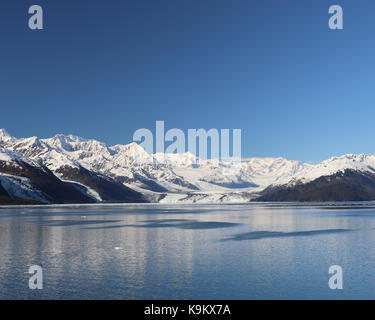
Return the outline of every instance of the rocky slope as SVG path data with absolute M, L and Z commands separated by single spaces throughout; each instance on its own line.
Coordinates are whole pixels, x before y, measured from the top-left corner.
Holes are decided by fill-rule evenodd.
M 290 201 L 319 201 L 374 200 L 373 183 L 375 172 L 375 155 L 347 155 L 332 158 L 314 165 L 280 158 L 255 158 L 243 159 L 230 163 L 214 159 L 204 161 L 189 153 L 179 154 L 149 154 L 135 143 L 124 145 L 108 146 L 100 141 L 85 139 L 71 135 L 57 135 L 49 139 L 29 138 L 16 138 L 8 134 L 4 129 L 0 129 L 0 203 L 17 199 L 41 203 L 84 203 L 107 202 L 162 202 L 166 203 L 209 202 Z

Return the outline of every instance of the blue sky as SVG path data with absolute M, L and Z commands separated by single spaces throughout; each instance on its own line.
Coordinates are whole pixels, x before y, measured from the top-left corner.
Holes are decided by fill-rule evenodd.
M 70 133 L 89 138 L 95 138 L 110 144 L 131 142 L 134 131 L 140 128 L 154 129 L 156 120 L 165 120 L 166 129 L 179 128 L 186 132 L 190 128 L 242 128 L 243 156 L 279 156 L 307 161 L 319 161 L 334 155 L 349 153 L 375 153 L 374 133 L 375 105 L 375 21 L 375 2 L 370 0 L 355 1 L 297 0 L 183 0 L 42 1 L 4 0 L 1 7 L 0 30 L 1 43 L 0 58 L 0 98 L 1 118 L 0 125 L 17 137 L 32 136 L 48 137 L 58 133 Z M 28 30 L 28 6 L 39 3 L 44 9 L 44 31 Z M 333 31 L 328 28 L 328 7 L 333 4 L 342 5 L 344 12 L 344 30 Z

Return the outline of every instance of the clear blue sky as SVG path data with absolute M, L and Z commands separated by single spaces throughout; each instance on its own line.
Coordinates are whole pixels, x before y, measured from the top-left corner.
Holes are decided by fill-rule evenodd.
M 375 153 L 375 2 L 371 0 L 353 1 L 333 0 L 130 0 L 85 1 L 81 0 L 45 1 L 2 0 L 1 4 L 0 31 L 0 98 L 1 118 L 0 125 L 17 137 L 33 136 L 48 137 L 58 133 L 70 133 L 89 138 L 96 138 L 109 144 L 130 143 L 134 130 L 145 127 L 154 130 L 155 120 L 165 120 L 167 129 L 176 127 L 185 131 L 189 128 L 241 128 L 243 132 L 243 156 L 279 156 L 307 161 L 319 161 L 334 155 L 349 153 Z M 44 31 L 32 31 L 28 29 L 28 6 L 39 3 L 44 9 Z M 344 31 L 333 31 L 328 28 L 328 7 L 333 4 L 341 4 L 344 10 Z

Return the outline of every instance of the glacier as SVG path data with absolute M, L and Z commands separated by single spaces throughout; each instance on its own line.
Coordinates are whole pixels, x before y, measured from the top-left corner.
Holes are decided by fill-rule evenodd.
M 349 154 L 331 158 L 320 163 L 314 164 L 282 158 L 245 158 L 231 164 L 217 159 L 202 160 L 190 153 L 176 154 L 149 154 L 135 142 L 125 145 L 108 146 L 104 143 L 93 139 L 85 139 L 77 136 L 58 134 L 51 138 L 41 139 L 37 137 L 21 138 L 12 137 L 5 129 L 0 129 L 0 182 L 12 197 L 28 198 L 47 202 L 42 191 L 38 191 L 30 180 L 26 181 L 24 177 L 10 177 L 2 174 L 1 164 L 10 163 L 15 166 L 25 163 L 43 170 L 50 170 L 60 181 L 72 183 L 95 202 L 102 202 L 101 188 L 93 183 L 99 179 L 109 180 L 143 195 L 150 202 L 173 203 L 238 203 L 251 201 L 262 191 L 271 186 L 293 185 L 312 181 L 322 176 L 328 176 L 347 169 L 375 174 L 375 155 Z M 31 196 L 33 189 L 35 194 Z

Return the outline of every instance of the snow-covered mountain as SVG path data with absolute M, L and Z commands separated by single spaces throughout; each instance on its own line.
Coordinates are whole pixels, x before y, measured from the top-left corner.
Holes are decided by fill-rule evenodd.
M 108 146 L 100 141 L 85 139 L 76 136 L 59 134 L 51 138 L 41 140 L 37 137 L 23 138 L 16 138 L 7 133 L 4 129 L 0 129 L 0 197 L 27 199 L 45 203 L 56 202 L 99 202 L 103 201 L 116 202 L 246 202 L 257 199 L 265 199 L 264 195 L 277 192 L 277 198 L 282 200 L 281 190 L 294 188 L 309 184 L 321 177 L 337 176 L 338 173 L 353 172 L 375 175 L 375 155 L 347 155 L 332 158 L 317 164 L 310 164 L 279 158 L 250 158 L 230 163 L 216 159 L 202 160 L 190 153 L 178 154 L 149 154 L 135 142 L 125 145 Z M 57 197 L 40 183 L 42 174 L 54 179 L 53 183 L 61 184 L 59 188 L 68 188 L 70 196 L 65 199 L 62 193 Z M 38 172 L 37 179 L 28 172 Z

